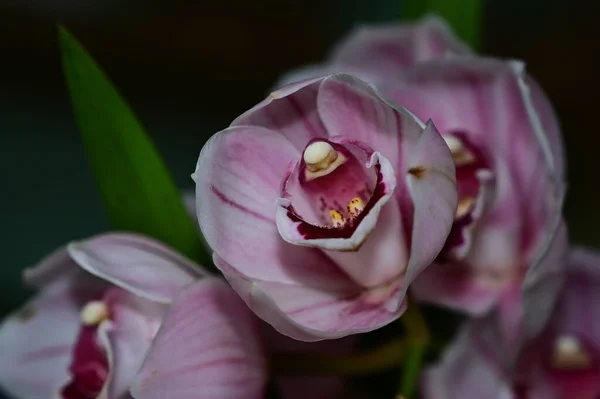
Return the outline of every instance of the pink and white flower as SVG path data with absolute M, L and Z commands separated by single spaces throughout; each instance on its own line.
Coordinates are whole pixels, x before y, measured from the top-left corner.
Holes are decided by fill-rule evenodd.
M 455 54 L 470 54 L 470 49 L 454 36 L 446 22 L 437 16 L 429 16 L 413 23 L 378 25 L 360 25 L 355 28 L 334 47 L 323 64 L 305 66 L 291 71 L 281 77 L 276 86 L 279 87 L 289 83 L 334 73 L 349 73 L 371 83 L 385 83 L 399 78 L 404 73 L 420 63 L 435 59 L 443 58 Z
M 457 202 L 453 160 L 445 143 L 432 123 L 424 124 L 409 112 L 385 101 L 374 88 L 349 75 L 338 74 L 291 84 L 271 93 L 268 98 L 235 120 L 230 127 L 216 134 L 202 149 L 194 176 L 197 187 L 197 209 L 200 226 L 208 243 L 213 249 L 215 263 L 252 310 L 283 334 L 306 341 L 334 338 L 378 328 L 398 318 L 403 310 L 403 300 L 408 286 L 438 254 L 445 242 L 453 222 Z
M 563 398 L 596 399 L 600 394 L 600 327 L 594 306 L 600 302 L 600 257 L 597 253 L 575 248 L 569 255 L 567 281 L 549 322 L 541 334 L 527 344 L 517 357 L 507 362 L 512 356 L 506 356 L 515 349 L 504 346 L 494 333 L 493 319 L 480 320 L 467 327 L 456 342 L 448 348 L 440 363 L 426 372 L 422 381 L 424 399 L 477 399 L 481 398 L 500 399 L 559 399 Z
M 529 303 L 546 304 L 543 309 L 549 309 L 560 285 L 562 254 L 556 248 L 550 257 L 545 254 L 551 243 L 565 250 L 567 244 L 561 223 L 561 212 L 565 189 L 563 148 L 560 129 L 550 103 L 540 88 L 525 72 L 523 63 L 476 56 L 452 34 L 443 21 L 432 16 L 414 24 L 365 27 L 353 32 L 334 49 L 326 63 L 286 75 L 282 80 L 290 82 L 304 77 L 334 72 L 349 72 L 377 85 L 384 94 L 423 120 L 432 120 L 451 149 L 456 168 L 458 206 L 452 231 L 436 265 L 427 269 L 411 287 L 418 299 L 479 315 L 496 308 L 507 339 L 514 339 L 521 332 L 534 335 L 543 325 L 549 313 L 539 310 L 521 326 L 521 317 Z
M 197 342 L 211 342 L 210 358 L 214 363 L 207 363 L 200 373 L 195 374 L 196 381 L 205 384 L 216 397 L 244 398 L 261 397 L 266 375 L 263 358 L 257 354 L 260 346 L 253 322 L 244 323 L 243 314 L 250 318 L 251 313 L 232 290 L 221 280 L 207 276 L 197 265 L 152 239 L 130 234 L 107 234 L 71 244 L 55 252 L 25 274 L 26 281 L 42 291 L 18 312 L 4 320 L 0 327 L 0 384 L 12 396 L 30 399 L 54 397 L 68 399 L 94 398 L 117 399 L 129 397 L 129 389 L 169 306 L 176 298 L 197 297 L 198 318 L 204 323 L 204 330 L 198 331 Z M 240 370 L 253 377 L 244 384 L 239 382 Z M 234 363 L 227 360 L 233 350 L 241 354 Z M 179 362 L 182 371 L 188 366 Z
M 412 287 L 417 298 L 479 315 L 497 309 L 506 338 L 514 337 L 521 332 L 519 313 L 523 312 L 521 301 L 547 302 L 549 309 L 561 283 L 545 284 L 545 280 L 554 280 L 562 273 L 567 242 L 561 223 L 561 213 L 564 196 L 564 159 L 559 128 L 549 103 L 541 91 L 526 75 L 522 63 L 471 57 L 455 57 L 450 59 L 426 63 L 408 72 L 400 79 L 384 88 L 387 94 L 419 116 L 433 119 L 452 152 L 456 167 L 458 194 L 458 207 L 452 232 L 435 265 L 424 272 Z M 538 312 L 536 317 L 527 321 L 526 329 L 532 333 L 541 328 L 548 313 Z M 551 242 L 554 247 L 552 256 L 544 256 Z M 542 295 L 544 298 L 527 298 L 531 295 Z

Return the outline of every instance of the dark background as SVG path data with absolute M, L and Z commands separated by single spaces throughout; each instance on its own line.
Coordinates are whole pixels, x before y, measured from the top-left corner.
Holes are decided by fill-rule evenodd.
M 209 135 L 227 126 L 234 117 L 261 100 L 273 80 L 288 68 L 320 60 L 332 43 L 356 23 L 399 19 L 400 0 L 268 0 L 208 2 L 139 0 L 124 2 L 116 0 L 0 0 L 0 178 L 2 190 L 0 197 L 1 256 L 0 283 L 0 315 L 19 305 L 29 293 L 21 287 L 20 271 L 65 242 L 109 229 L 98 195 L 84 157 L 62 77 L 56 39 L 56 22 L 63 23 L 77 36 L 109 74 L 144 122 L 182 188 L 192 188 L 190 176 L 202 145 Z M 600 192 L 597 188 L 600 138 L 595 130 L 600 86 L 600 24 L 596 21 L 600 5 L 584 0 L 489 0 L 486 5 L 483 45 L 484 53 L 523 59 L 550 96 L 562 121 L 569 155 L 570 190 L 566 210 L 573 242 L 600 246 L 596 225 L 600 224 Z

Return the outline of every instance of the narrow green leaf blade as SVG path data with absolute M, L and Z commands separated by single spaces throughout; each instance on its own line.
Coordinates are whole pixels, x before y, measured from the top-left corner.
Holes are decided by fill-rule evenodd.
M 459 37 L 474 49 L 478 50 L 481 43 L 482 17 L 483 9 L 483 0 L 402 0 L 402 18 L 409 20 L 417 19 L 428 13 L 434 13 L 445 19 Z
M 166 243 L 192 259 L 203 262 L 205 267 L 210 265 L 210 258 L 201 245 L 199 232 L 195 223 L 185 209 L 179 192 L 158 152 L 130 107 L 119 94 L 109 79 L 89 54 L 65 27 L 59 27 L 59 39 L 62 55 L 64 71 L 84 147 L 103 200 L 106 211 L 114 229 L 142 233 Z

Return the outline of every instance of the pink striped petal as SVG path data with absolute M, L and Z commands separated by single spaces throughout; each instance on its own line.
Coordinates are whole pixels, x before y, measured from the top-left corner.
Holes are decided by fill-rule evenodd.
M 508 63 L 493 59 L 466 57 L 455 57 L 444 61 L 430 62 L 412 71 L 403 79 L 404 83 L 399 88 L 382 88 L 397 102 L 424 118 L 432 118 L 441 132 L 463 131 L 475 141 L 484 144 L 494 158 L 493 170 L 496 176 L 496 188 L 497 198 L 486 219 L 478 229 L 480 233 L 487 228 L 496 229 L 503 237 L 496 236 L 495 240 L 513 244 L 506 251 L 481 251 L 492 255 L 502 253 L 510 257 L 509 252 L 526 254 L 526 264 L 535 255 L 548 221 L 557 210 L 556 206 L 561 194 L 560 183 L 555 178 L 561 175 L 553 170 L 560 162 L 559 155 L 553 153 L 548 133 L 543 130 L 531 97 L 531 89 L 526 85 L 527 78 L 520 63 Z M 497 256 L 497 259 L 486 259 L 486 264 L 495 264 L 499 267 L 506 267 L 506 259 Z M 536 104 L 541 102 L 539 91 L 534 91 Z
M 540 251 L 538 257 L 528 271 L 522 284 L 523 305 L 525 314 L 524 323 L 524 332 L 527 337 L 535 337 L 546 324 L 553 311 L 555 303 L 564 284 L 568 268 L 568 246 L 567 231 L 565 223 L 562 219 L 561 215 L 557 215 L 557 227 L 548 231 L 546 242 Z
M 447 349 L 439 363 L 426 370 L 422 379 L 421 384 L 424 399 L 517 399 L 513 394 L 510 380 L 504 375 L 502 370 L 498 368 L 482 355 L 473 344 L 469 328 L 462 330 L 459 336 Z
M 410 286 L 411 291 L 419 302 L 438 304 L 459 311 L 465 311 L 472 315 L 479 316 L 488 313 L 496 304 L 502 293 L 502 287 L 469 276 L 469 271 L 444 265 L 434 264 L 424 270 Z
M 177 399 L 228 398 L 233 399 L 238 398 L 242 399 L 262 398 L 267 379 L 265 362 L 256 329 L 255 320 L 243 303 L 227 285 L 216 279 L 207 278 L 195 284 L 188 289 L 175 301 L 162 326 L 151 350 L 144 362 L 131 389 L 131 393 L 135 399 L 170 398 Z
M 276 131 L 281 134 L 301 152 L 307 142 L 315 138 L 325 137 L 325 131 L 317 113 L 316 100 L 316 93 L 321 81 L 320 77 L 293 83 L 282 87 L 274 91 L 263 101 L 234 120 L 230 126 L 257 126 Z
M 336 290 L 332 287 L 328 290 L 300 285 L 286 284 L 247 279 L 215 254 L 214 260 L 232 286 L 255 314 L 270 324 L 280 333 L 300 341 L 317 341 L 344 337 L 350 335 L 375 330 L 397 319 L 405 310 L 405 304 L 392 311 L 386 310 L 385 306 L 368 304 L 365 296 L 368 291 L 361 291 L 356 287 L 343 290 Z M 395 292 L 390 299 L 397 303 L 402 302 Z
M 69 381 L 69 366 L 71 361 L 72 349 L 77 337 L 80 325 L 80 308 L 89 300 L 98 295 L 103 286 L 97 282 L 91 283 L 85 281 L 81 284 L 72 285 L 72 280 L 57 278 L 43 291 L 16 313 L 8 316 L 0 325 L 0 385 L 10 394 L 16 397 L 32 399 L 46 399 L 57 395 L 62 386 Z
M 317 101 L 321 118 L 330 136 L 340 135 L 366 143 L 375 151 L 381 152 L 394 166 L 398 165 L 400 145 L 403 135 L 418 135 L 422 129 L 420 122 L 403 110 L 397 110 L 383 100 L 375 88 L 352 76 L 340 74 L 331 76 L 324 80 L 319 91 Z
M 135 296 L 119 288 L 112 288 L 104 298 L 111 311 L 111 319 L 102 323 L 98 330 L 99 339 L 106 351 L 109 364 L 109 377 L 100 396 L 105 395 L 106 398 L 120 398 L 127 393 L 145 357 L 159 328 L 167 307 Z
M 179 254 L 170 248 L 152 239 L 139 235 L 120 233 L 113 233 L 96 236 L 86 240 L 70 243 L 68 249 L 70 256 L 84 269 L 92 274 L 104 279 L 141 297 L 162 303 L 170 303 L 182 288 L 190 284 L 205 273 L 199 266 Z
M 360 77 L 369 81 L 380 82 L 397 79 L 410 68 L 422 62 L 438 58 L 444 58 L 450 54 L 467 54 L 471 51 L 454 36 L 444 20 L 436 17 L 427 17 L 420 21 L 412 24 L 400 24 L 371 26 L 361 26 L 356 29 L 334 49 L 330 58 L 332 71 L 352 72 L 344 68 L 351 68 L 361 71 Z
M 431 264 L 443 247 L 453 224 L 457 203 L 457 195 L 454 164 L 449 149 L 431 121 L 430 121 L 410 151 L 407 145 L 403 149 L 404 168 L 409 194 L 412 200 L 414 212 L 412 227 L 410 257 L 406 272 L 404 293 L 409 285 L 425 268 Z M 407 200 L 401 200 L 400 204 L 405 204 Z
M 226 261 L 247 277 L 269 281 L 294 284 L 300 281 L 309 284 L 343 286 L 353 284 L 321 250 L 289 245 L 281 238 L 276 225 L 276 201 L 280 194 L 280 187 L 288 167 L 301 157 L 300 153 L 283 135 L 258 127 L 239 126 L 226 129 L 212 137 L 202 150 L 194 177 L 197 185 L 197 209 L 200 226 L 209 245 Z

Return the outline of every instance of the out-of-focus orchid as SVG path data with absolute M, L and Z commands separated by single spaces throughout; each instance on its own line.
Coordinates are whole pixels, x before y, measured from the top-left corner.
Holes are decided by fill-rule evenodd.
M 498 340 L 499 336 L 493 333 L 495 320 L 491 318 L 476 321 L 465 329 L 458 340 L 449 347 L 441 362 L 425 373 L 422 385 L 425 399 L 468 399 L 472 398 L 509 399 L 560 399 L 564 398 L 595 399 L 600 396 L 600 326 L 595 312 L 596 304 L 600 302 L 600 258 L 599 254 L 575 248 L 570 254 L 568 264 L 568 279 L 547 326 L 536 338 L 529 342 L 512 362 L 509 353 L 515 348 L 506 347 Z
M 470 49 L 454 36 L 444 20 L 434 16 L 430 16 L 413 23 L 381 25 L 374 26 L 362 25 L 357 27 L 334 47 L 325 63 L 318 65 L 311 65 L 299 68 L 283 75 L 275 86 L 279 87 L 289 83 L 334 73 L 349 73 L 369 82 L 376 83 L 385 83 L 399 78 L 405 72 L 420 63 L 435 59 L 444 58 L 452 54 L 470 54 Z
M 334 338 L 378 328 L 398 318 L 403 310 L 403 300 L 409 284 L 440 252 L 452 225 L 457 201 L 453 160 L 445 143 L 432 123 L 424 124 L 404 109 L 390 105 L 372 87 L 349 75 L 337 74 L 288 85 L 270 94 L 268 98 L 236 119 L 229 128 L 216 134 L 202 149 L 194 177 L 197 187 L 197 208 L 200 225 L 206 239 L 215 252 L 215 263 L 246 302 L 256 313 L 282 333 L 306 341 Z
M 184 288 L 189 286 L 179 298 L 195 297 L 201 301 L 202 310 L 199 314 L 204 326 L 196 338 L 201 343 L 211 336 L 213 348 L 203 359 L 208 359 L 202 373 L 197 373 L 194 378 L 204 382 L 217 397 L 245 398 L 260 397 L 266 376 L 262 357 L 248 348 L 259 345 L 252 322 L 245 324 L 241 316 L 245 309 L 249 318 L 252 314 L 223 281 L 205 275 L 199 267 L 158 242 L 144 237 L 127 234 L 106 234 L 70 244 L 44 259 L 36 268 L 26 271 L 26 281 L 41 289 L 41 293 L 17 313 L 6 319 L 0 328 L 0 385 L 15 397 L 31 399 L 55 397 L 69 399 L 94 398 L 116 399 L 129 397 L 128 390 L 160 325 L 168 307 Z M 243 385 L 239 379 L 240 369 L 252 375 L 252 380 Z M 236 350 L 244 355 L 232 360 L 230 354 Z M 172 366 L 179 367 L 183 375 L 188 365 L 180 363 Z M 240 309 L 233 312 L 229 304 Z
M 384 89 L 393 99 L 421 117 L 433 118 L 452 152 L 456 167 L 459 202 L 452 232 L 436 264 L 424 272 L 412 287 L 418 298 L 480 315 L 496 307 L 506 337 L 511 340 L 521 332 L 519 313 L 523 312 L 521 301 L 547 302 L 549 309 L 561 283 L 541 284 L 548 279 L 555 280 L 565 262 L 560 255 L 566 250 L 566 236 L 561 226 L 561 212 L 564 193 L 564 163 L 559 129 L 550 105 L 538 87 L 526 76 L 522 63 L 470 57 L 456 57 L 452 59 L 423 64 Z M 528 320 L 527 333 L 534 333 L 541 328 L 548 313 L 538 312 L 535 318 Z M 550 256 L 543 256 L 551 241 L 553 252 Z M 543 299 L 527 297 L 541 295 Z

